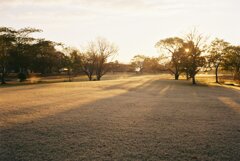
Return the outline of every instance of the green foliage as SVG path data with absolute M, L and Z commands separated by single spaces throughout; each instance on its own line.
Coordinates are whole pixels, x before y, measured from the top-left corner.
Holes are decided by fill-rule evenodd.
M 34 72 L 38 72 L 43 74 L 48 73 L 58 72 L 62 68 L 64 64 L 63 64 L 65 56 L 62 52 L 57 51 L 55 47 L 61 45 L 51 41 L 47 41 L 42 39 L 35 39 L 29 35 L 35 32 L 39 32 L 42 30 L 31 28 L 25 28 L 18 30 L 13 29 L 5 27 L 0 27 L 0 64 L 1 82 L 5 84 L 5 77 L 7 73 L 13 71 L 15 72 L 26 73 L 29 71 Z
M 14 29 L 5 27 L 1 27 L 0 30 L 0 66 L 1 80 L 1 84 L 5 84 L 5 77 L 9 69 L 9 66 L 11 58 L 11 52 L 14 48 L 16 45 L 16 31 Z
M 215 38 L 217 39 L 213 40 L 210 46 L 210 48 L 208 52 L 210 53 L 209 62 L 213 64 L 215 66 L 216 66 L 220 65 L 223 61 L 226 53 L 226 49 L 229 45 L 229 43 L 224 41 L 225 40 L 221 39 Z
M 240 80 L 240 46 L 230 46 L 225 49 L 226 50 L 226 54 L 224 58 L 224 64 L 223 64 L 225 69 L 228 70 L 233 71 L 234 73 L 234 79 L 239 80 Z
M 221 39 L 215 38 L 217 39 L 213 40 L 210 46 L 209 52 L 210 54 L 208 58 L 209 67 L 211 68 L 214 67 L 215 69 L 216 82 L 218 83 L 219 82 L 218 79 L 218 70 L 220 66 L 223 66 L 226 53 L 226 49 L 229 45 L 229 43 L 224 41 L 225 40 Z

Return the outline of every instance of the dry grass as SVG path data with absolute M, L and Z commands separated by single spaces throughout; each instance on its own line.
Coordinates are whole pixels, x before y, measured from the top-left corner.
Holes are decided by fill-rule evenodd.
M 240 82 L 237 80 L 233 80 L 233 76 L 231 75 L 221 75 L 217 78 L 219 78 L 219 83 L 222 85 L 229 85 L 233 86 L 240 87 Z M 198 75 L 197 76 L 197 80 L 202 83 L 213 84 L 215 84 L 216 80 L 215 75 L 205 74 L 200 74 Z
M 190 82 L 182 80 L 178 81 L 166 79 L 160 76 L 139 76 L 135 77 L 113 80 L 108 80 L 100 82 L 81 82 L 46 84 L 1 88 L 0 105 L 0 160 L 6 161 L 11 160 L 114 160 L 223 160 L 240 161 L 240 90 L 201 85 L 193 87 Z

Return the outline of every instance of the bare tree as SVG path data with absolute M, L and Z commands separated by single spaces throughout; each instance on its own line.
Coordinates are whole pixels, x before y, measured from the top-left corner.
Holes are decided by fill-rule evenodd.
M 188 44 L 188 48 L 187 46 L 186 51 L 188 54 L 188 60 L 189 64 L 188 65 L 189 69 L 188 69 L 190 76 L 192 79 L 192 83 L 195 84 L 196 84 L 196 82 L 195 78 L 196 74 L 200 71 L 201 67 L 203 67 L 206 61 L 205 57 L 202 55 L 205 50 L 206 52 L 206 42 L 207 38 L 205 38 L 202 34 L 198 34 L 198 33 L 195 28 L 194 30 L 187 34 L 185 38 L 186 43 Z
M 106 64 L 109 58 L 113 58 L 117 52 L 118 50 L 116 46 L 112 43 L 109 42 L 105 39 L 100 39 L 100 38 L 96 41 L 97 53 L 96 66 L 96 74 L 97 80 L 100 80 L 102 76 L 106 74 L 109 70 L 108 66 Z
M 85 53 L 83 55 L 83 63 L 82 67 L 85 74 L 88 76 L 89 80 L 92 80 L 92 76 L 94 73 L 95 71 L 97 81 L 98 80 L 100 80 L 102 76 L 106 74 L 109 70 L 109 65 L 107 65 L 107 61 L 115 56 L 118 50 L 116 46 L 112 43 L 108 42 L 107 40 L 102 38 L 98 38 L 96 41 L 90 42 L 87 48 Z
M 81 61 L 82 62 L 81 65 L 82 69 L 84 73 L 88 76 L 89 81 L 93 80 L 92 79 L 93 73 L 94 75 L 95 68 L 96 58 L 97 60 L 96 52 L 94 44 L 90 43 L 87 48 L 87 52 L 86 50 L 83 54 L 82 52 L 81 58 L 82 56 Z

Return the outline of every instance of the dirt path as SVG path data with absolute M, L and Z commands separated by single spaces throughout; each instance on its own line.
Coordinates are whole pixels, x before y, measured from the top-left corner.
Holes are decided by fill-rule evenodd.
M 111 81 L 49 84 L 1 88 L 0 103 L 0 160 L 94 160 L 225 160 L 240 161 L 240 91 L 220 87 L 192 86 L 190 82 L 161 79 L 157 76 L 143 76 Z

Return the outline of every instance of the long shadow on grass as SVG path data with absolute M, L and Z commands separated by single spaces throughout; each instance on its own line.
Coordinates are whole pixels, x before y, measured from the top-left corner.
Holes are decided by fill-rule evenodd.
M 189 86 L 187 81 L 151 80 L 141 82 L 128 88 L 126 84 L 120 84 L 103 88 L 111 93 L 121 89 L 125 90 L 126 92 L 110 97 L 101 99 L 79 106 L 77 96 L 68 101 L 74 102 L 68 110 L 59 111 L 50 115 L 36 119 L 32 119 L 26 122 L 13 125 L 8 128 L 1 128 L 0 155 L 1 160 L 236 160 L 240 159 L 239 151 L 240 147 L 240 117 L 239 112 L 232 108 L 220 98 L 227 98 L 239 105 L 239 92 L 233 90 L 216 87 L 198 86 Z

